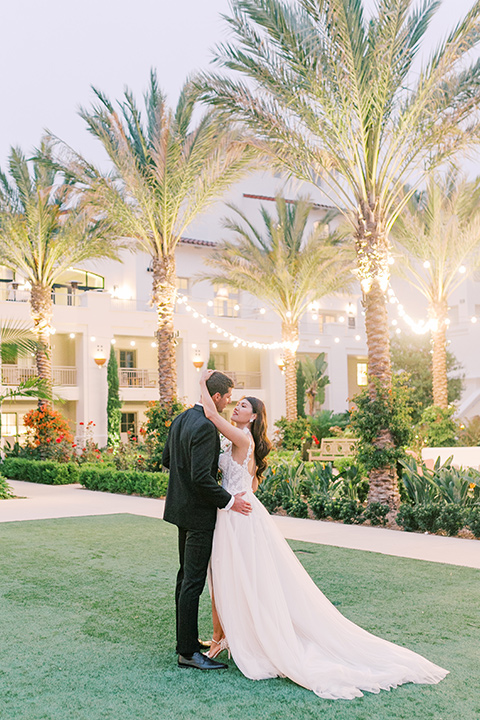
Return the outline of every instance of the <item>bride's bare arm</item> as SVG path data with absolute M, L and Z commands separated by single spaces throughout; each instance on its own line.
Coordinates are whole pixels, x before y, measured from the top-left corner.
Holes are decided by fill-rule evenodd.
M 231 441 L 234 446 L 247 449 L 249 445 L 249 437 L 241 430 L 237 428 L 219 414 L 206 385 L 206 381 L 212 372 L 208 370 L 201 375 L 200 384 L 203 406 L 206 417 L 211 420 L 220 432 Z

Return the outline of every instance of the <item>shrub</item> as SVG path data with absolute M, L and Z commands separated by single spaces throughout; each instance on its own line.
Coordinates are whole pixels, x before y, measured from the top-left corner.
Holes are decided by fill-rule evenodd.
M 453 406 L 445 409 L 438 406 L 432 405 L 423 411 L 419 425 L 417 427 L 418 435 L 422 446 L 433 447 L 448 447 L 457 445 L 457 437 L 458 427 L 452 416 L 456 410 Z
M 284 416 L 275 422 L 276 432 L 276 445 L 284 450 L 301 450 L 305 438 L 305 434 L 308 433 L 310 426 L 310 420 L 307 418 L 298 418 L 295 420 L 287 420 Z
M 116 470 L 112 468 L 86 464 L 79 471 L 79 482 L 88 489 L 92 490 L 125 494 L 133 494 L 150 497 L 165 497 L 168 484 L 168 474 L 160 472 L 151 472 L 135 470 L 131 471 Z
M 171 423 L 175 417 L 186 409 L 185 405 L 178 400 L 174 399 L 171 403 L 167 403 L 160 401 L 150 402 L 145 413 L 147 420 L 139 431 L 144 440 L 146 451 L 145 469 L 151 471 L 161 471 L 162 467 L 162 456 Z
M 328 517 L 330 504 L 331 500 L 327 494 L 319 492 L 316 492 L 310 497 L 309 502 L 310 507 L 316 518 L 320 520 Z
M 386 517 L 390 509 L 389 505 L 376 502 L 373 502 L 365 508 L 363 514 L 364 520 L 369 520 L 372 526 L 376 526 L 380 525 L 385 526 L 386 524 Z
M 371 397 L 368 388 L 354 398 L 356 407 L 351 416 L 351 425 L 360 440 L 357 453 L 357 458 L 365 468 L 367 473 L 374 469 L 396 464 L 398 460 L 405 455 L 404 447 L 408 444 L 412 434 L 411 419 L 409 412 L 407 400 L 408 392 L 394 376 L 392 380 L 392 388 L 388 390 L 382 387 L 378 381 L 375 382 L 375 398 Z M 378 442 L 378 437 L 387 429 L 393 441 L 392 445 Z
M 457 504 L 450 503 L 445 505 L 438 516 L 436 530 L 443 530 L 450 536 L 456 536 L 461 528 L 464 527 L 465 521 L 465 513 L 464 508 Z
M 46 461 L 32 460 L 24 458 L 7 457 L 3 462 L 2 469 L 3 473 L 7 478 L 44 484 L 57 485 L 71 484 L 78 482 L 78 467 L 75 463 L 69 462 L 61 463 L 53 461 Z
M 12 490 L 12 488 L 8 485 L 7 480 L 3 475 L 0 475 L 0 499 L 8 499 L 14 497 Z
M 417 518 L 414 506 L 405 504 L 402 504 L 396 517 L 397 524 L 401 526 L 405 531 L 410 532 L 415 532 L 419 530 Z
M 480 504 L 468 508 L 466 515 L 466 523 L 471 531 L 475 536 L 480 538 Z
M 26 413 L 23 421 L 27 429 L 26 447 L 40 460 L 54 459 L 60 462 L 69 462 L 72 458 L 74 451 L 72 446 L 73 439 L 68 422 L 62 414 L 54 410 L 49 405 L 44 408 L 32 410 Z
M 308 504 L 298 495 L 284 502 L 284 508 L 289 516 L 300 518 L 308 518 Z

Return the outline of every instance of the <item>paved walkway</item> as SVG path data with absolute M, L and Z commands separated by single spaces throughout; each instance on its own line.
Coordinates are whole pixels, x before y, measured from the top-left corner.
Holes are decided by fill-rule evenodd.
M 275 516 L 275 521 L 286 538 L 340 547 L 376 552 L 389 555 L 469 567 L 480 569 L 480 541 L 403 532 L 380 528 L 359 526 Z M 17 481 L 8 481 L 18 498 L 0 502 L 0 522 L 126 513 L 162 519 L 164 504 L 162 500 L 90 491 L 78 485 L 54 486 Z

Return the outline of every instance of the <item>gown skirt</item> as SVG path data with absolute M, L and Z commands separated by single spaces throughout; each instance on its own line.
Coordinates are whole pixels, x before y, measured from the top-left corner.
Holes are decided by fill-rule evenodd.
M 213 590 L 217 611 L 236 665 L 246 677 L 255 680 L 279 677 L 286 677 L 326 699 L 351 699 L 362 696 L 364 691 L 377 693 L 408 682 L 434 684 L 443 679 L 448 672 L 413 651 L 372 635 L 344 617 L 315 585 L 277 528 L 273 519 L 251 490 L 244 496 L 252 504 L 252 512 L 248 517 L 232 511 L 218 510 L 209 575 L 210 586 Z

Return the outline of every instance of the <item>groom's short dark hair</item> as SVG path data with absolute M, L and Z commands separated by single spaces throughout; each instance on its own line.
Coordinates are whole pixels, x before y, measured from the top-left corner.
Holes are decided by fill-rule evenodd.
M 212 396 L 217 393 L 218 393 L 222 396 L 228 393 L 229 389 L 234 387 L 234 383 L 232 379 L 223 373 L 218 371 L 216 371 L 207 379 L 206 383 L 210 396 Z

